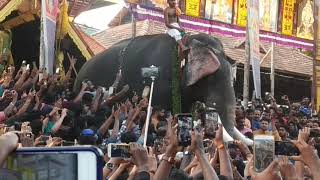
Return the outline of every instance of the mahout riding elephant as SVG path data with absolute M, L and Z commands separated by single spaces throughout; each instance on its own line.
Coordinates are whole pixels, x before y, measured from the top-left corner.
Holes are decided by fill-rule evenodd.
M 160 71 L 159 76 L 155 81 L 153 97 L 153 104 L 160 105 L 165 108 L 170 108 L 171 104 L 172 70 L 172 63 L 177 60 L 176 50 L 177 44 L 172 38 L 165 34 L 159 34 L 157 35 L 148 35 L 122 41 L 114 45 L 105 51 L 94 57 L 83 65 L 77 77 L 74 89 L 75 91 L 79 90 L 82 82 L 87 79 L 92 81 L 95 85 L 107 87 L 111 86 L 115 79 L 120 65 L 121 67 L 123 76 L 121 82 L 123 84 L 129 84 L 132 90 L 141 91 L 145 85 L 143 83 L 145 79 L 141 76 L 141 68 L 153 65 L 159 67 Z M 184 112 L 189 112 L 193 102 L 200 101 L 210 105 L 216 102 L 216 108 L 219 113 L 221 121 L 226 131 L 232 136 L 245 141 L 249 144 L 251 143 L 234 128 L 235 111 L 234 113 L 235 101 L 235 96 L 231 78 L 231 66 L 228 58 L 224 52 L 222 43 L 218 39 L 205 34 L 195 34 L 186 38 L 186 45 L 191 48 L 188 56 L 186 65 L 183 69 L 181 84 L 182 108 Z

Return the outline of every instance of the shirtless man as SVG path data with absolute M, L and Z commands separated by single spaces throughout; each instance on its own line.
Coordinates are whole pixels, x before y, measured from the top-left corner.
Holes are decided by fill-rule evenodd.
M 176 0 L 168 0 L 169 7 L 168 7 L 164 10 L 164 14 L 165 24 L 167 28 L 166 34 L 167 33 L 176 40 L 180 47 L 181 47 L 182 51 L 185 51 L 189 49 L 183 44 L 181 40 L 183 35 L 185 32 L 185 31 L 180 25 L 179 16 L 181 12 L 176 6 Z

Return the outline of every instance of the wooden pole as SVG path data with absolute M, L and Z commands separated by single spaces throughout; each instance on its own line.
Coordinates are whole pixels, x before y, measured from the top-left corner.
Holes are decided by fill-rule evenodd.
M 313 106 L 313 110 L 317 110 L 317 112 L 319 112 L 320 100 L 320 22 L 319 24 L 320 16 L 320 2 L 318 1 L 314 1 L 314 7 L 315 5 L 314 12 L 314 38 L 314 51 L 313 70 L 312 82 L 311 95 L 311 102 Z
M 249 95 L 249 88 L 250 70 L 250 53 L 249 44 L 249 40 L 247 35 L 245 43 L 245 52 L 246 60 L 244 64 L 244 72 L 243 89 L 243 97 L 244 107 L 246 108 L 248 107 Z M 247 34 L 248 34 L 248 30 L 247 29 Z
M 271 62 L 270 64 L 271 68 L 270 66 L 271 70 L 270 76 L 271 86 L 271 93 L 273 97 L 275 94 L 275 75 L 274 60 L 274 42 L 272 42 L 271 45 Z
M 134 6 L 130 5 L 131 9 L 131 17 L 132 31 L 132 38 L 135 38 L 136 36 L 136 20 L 134 16 L 133 7 Z

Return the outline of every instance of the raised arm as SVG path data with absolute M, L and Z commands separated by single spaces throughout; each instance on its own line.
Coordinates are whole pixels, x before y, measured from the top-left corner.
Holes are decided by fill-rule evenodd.
M 192 133 L 191 147 L 195 154 L 200 164 L 204 178 L 204 179 L 209 180 L 217 180 L 219 179 L 214 169 L 211 165 L 205 154 L 204 150 L 203 141 L 201 134 L 196 128 Z M 230 171 L 228 172 L 233 172 L 231 171 Z
M 8 105 L 4 111 L 5 116 L 8 117 L 11 113 L 13 109 L 14 108 L 18 98 L 18 93 L 15 91 L 13 91 L 13 95 L 12 93 L 13 98 L 12 102 Z
M 94 99 L 91 107 L 91 111 L 92 113 L 96 113 L 99 108 L 101 97 L 103 92 L 101 91 L 103 91 L 101 87 L 99 87 L 96 92 L 96 95 Z
M 111 135 L 111 137 L 115 137 L 116 138 L 118 134 L 120 126 L 120 110 L 119 108 L 116 112 L 115 110 L 114 117 L 114 124 L 113 129 Z
M 320 160 L 316 153 L 314 151 L 313 147 L 306 143 L 306 141 L 309 137 L 310 133 L 310 129 L 309 128 L 305 128 L 301 130 L 299 130 L 298 140 L 293 142 L 299 150 L 300 152 L 300 156 L 294 157 L 292 157 L 293 160 L 300 161 L 307 165 L 310 169 L 313 177 L 313 179 L 320 179 L 320 170 L 319 172 L 320 166 Z
M 29 75 L 29 71 L 27 70 L 25 71 L 24 71 L 19 79 L 15 84 L 14 86 L 14 90 L 18 91 L 19 93 L 21 86 L 22 88 L 23 83 L 25 82 Z
M 60 117 L 58 120 L 58 122 L 57 120 L 52 128 L 51 132 L 53 133 L 57 132 L 60 128 L 62 124 L 63 121 L 67 115 L 67 113 L 68 109 L 63 109 Z
M 72 101 L 75 103 L 80 103 L 80 101 L 81 101 L 86 89 L 87 89 L 88 85 L 87 83 L 83 82 L 82 85 L 82 87 L 79 93 L 75 99 Z
M 167 132 L 167 137 L 165 138 L 168 138 L 170 144 L 167 146 L 165 154 L 164 154 L 156 172 L 154 176 L 154 180 L 160 180 L 169 178 L 170 172 L 173 166 L 173 162 L 170 160 L 173 160 L 176 154 L 178 145 L 177 130 L 177 128 L 172 126 L 172 119 L 170 119 L 169 121 L 168 119 Z
M 219 153 L 220 169 L 220 174 L 226 177 L 228 177 L 228 179 L 233 179 L 233 174 L 229 172 L 232 172 L 232 168 L 231 163 L 229 159 L 229 157 L 225 147 L 224 148 L 223 139 L 223 131 L 222 126 L 223 125 L 219 124 L 219 128 L 216 132 L 216 136 L 214 141 Z
M 29 92 L 28 96 L 24 104 L 19 110 L 16 115 L 17 116 L 21 115 L 26 112 L 31 103 L 34 98 L 35 94 L 34 92 Z
M 28 79 L 23 83 L 21 87 L 21 91 L 24 91 L 25 90 L 36 83 L 38 79 L 39 72 L 37 68 L 35 67 L 34 67 Z
M 98 131 L 99 131 L 100 134 L 103 135 L 106 133 L 113 121 L 114 111 L 113 111 L 111 115 L 110 115 L 108 119 L 105 120 L 105 121 L 101 126 Z

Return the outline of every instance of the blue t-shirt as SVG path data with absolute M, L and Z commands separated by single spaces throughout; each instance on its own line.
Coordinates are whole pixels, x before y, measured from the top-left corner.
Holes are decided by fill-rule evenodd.
M 251 128 L 252 130 L 256 130 L 260 129 L 260 122 L 257 120 L 253 119 L 252 122 Z

